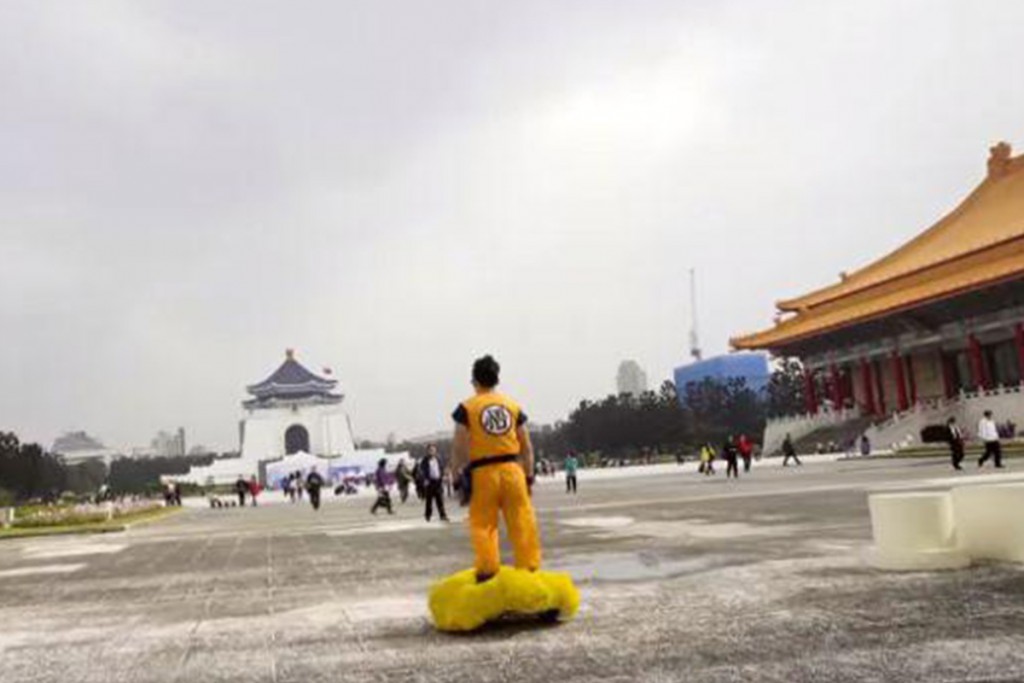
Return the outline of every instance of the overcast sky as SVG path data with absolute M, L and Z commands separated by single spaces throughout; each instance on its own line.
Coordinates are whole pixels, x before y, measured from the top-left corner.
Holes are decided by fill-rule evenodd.
M 968 193 L 983 175 L 988 145 L 1002 138 L 1024 147 L 1024 81 L 1018 72 L 1024 3 L 990 1 L 708 2 L 621 0 L 482 2 L 308 2 L 294 1 L 53 2 L 6 0 L 0 11 L 0 427 L 48 444 L 64 429 L 85 429 L 115 448 L 146 444 L 157 430 L 185 426 L 191 443 L 234 449 L 245 385 L 261 380 L 281 362 L 288 346 L 314 371 L 329 365 L 340 380 L 357 437 L 412 436 L 448 427 L 452 406 L 466 394 L 472 358 L 490 351 L 503 363 L 505 384 L 536 422 L 561 418 L 582 398 L 609 394 L 621 359 L 637 359 L 656 387 L 685 357 L 689 312 L 686 270 L 698 268 L 701 339 L 707 353 L 725 352 L 728 336 L 770 325 L 774 301 L 826 284 L 920 232 Z

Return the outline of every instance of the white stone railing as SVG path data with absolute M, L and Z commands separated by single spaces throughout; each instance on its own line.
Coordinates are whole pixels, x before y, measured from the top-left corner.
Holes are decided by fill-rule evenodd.
M 853 408 L 823 410 L 813 414 L 807 413 L 799 415 L 774 418 L 767 419 L 762 447 L 764 453 L 772 453 L 779 450 L 787 434 L 795 441 L 823 427 L 841 424 L 849 420 L 860 417 L 860 410 Z
M 953 397 L 922 400 L 906 411 L 897 412 L 878 422 L 867 433 L 874 447 L 898 450 L 911 446 L 919 440 L 920 430 L 931 423 L 943 422 L 949 417 L 955 417 L 967 432 L 973 428 L 984 410 L 992 409 L 998 422 L 1009 419 L 1019 424 L 1024 424 L 1024 391 L 1020 385 L 1000 386 L 985 390 L 961 391 Z
M 814 424 L 815 428 L 839 423 L 860 416 L 860 412 L 852 408 L 844 408 L 837 410 L 822 410 L 817 413 L 805 413 L 797 415 L 768 418 L 766 424 L 773 427 L 779 428 L 787 426 L 796 426 L 808 424 Z

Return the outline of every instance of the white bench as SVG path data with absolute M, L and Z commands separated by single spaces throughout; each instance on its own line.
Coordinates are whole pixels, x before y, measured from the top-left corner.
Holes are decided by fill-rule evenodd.
M 869 507 L 875 546 L 869 550 L 867 557 L 869 563 L 876 568 L 891 570 L 927 570 L 964 568 L 970 564 L 970 556 L 957 546 L 952 499 L 950 491 L 929 491 L 874 494 L 869 496 Z
M 966 484 L 957 486 L 952 490 L 953 515 L 958 545 L 971 559 L 986 559 L 1017 562 L 1024 562 L 1024 482 L 1009 483 Z

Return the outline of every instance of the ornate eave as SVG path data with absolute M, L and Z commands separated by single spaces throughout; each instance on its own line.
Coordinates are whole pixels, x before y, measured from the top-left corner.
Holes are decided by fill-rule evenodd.
M 1024 155 L 1013 158 L 1008 143 L 1000 143 L 990 149 L 987 177 L 957 208 L 929 229 L 893 252 L 852 274 L 842 274 L 838 283 L 797 298 L 779 302 L 774 328 L 730 339 L 735 349 L 769 349 L 777 352 L 790 346 L 841 329 L 1016 279 L 1024 275 Z
M 244 401 L 242 405 L 246 410 L 278 408 L 289 408 L 301 406 L 320 405 L 332 405 L 341 403 L 344 399 L 344 395 L 338 394 L 313 394 L 315 395 L 295 396 L 291 397 L 283 396 L 264 398 L 256 398 Z

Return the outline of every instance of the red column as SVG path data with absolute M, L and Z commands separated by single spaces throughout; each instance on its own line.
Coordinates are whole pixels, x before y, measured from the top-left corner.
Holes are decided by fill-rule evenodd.
M 861 373 L 864 392 L 864 412 L 869 415 L 876 415 L 876 406 L 874 398 L 873 382 L 871 372 L 871 367 L 867 359 L 861 359 Z
M 939 351 L 939 359 L 942 370 L 945 397 L 950 398 L 954 397 L 957 391 L 954 380 L 954 369 L 953 365 L 954 361 L 952 357 L 946 355 Z
M 876 361 L 872 363 L 874 371 L 874 375 L 876 386 L 877 408 L 879 414 L 886 414 L 886 408 L 884 386 L 882 378 L 881 367 L 881 363 Z
M 807 413 L 812 414 L 816 414 L 818 409 L 815 385 L 814 380 L 814 371 L 805 367 L 804 374 L 805 389 L 804 393 L 805 407 Z
M 906 411 L 909 405 L 905 379 L 902 359 L 898 351 L 893 351 L 891 361 L 897 392 L 897 409 L 901 412 Z
M 1019 365 L 1019 371 L 1020 383 L 1024 384 L 1024 324 L 1018 323 L 1015 328 L 1015 333 L 1016 343 Z
M 907 354 L 905 357 L 906 370 L 907 376 L 907 382 L 910 395 L 910 401 L 911 405 L 917 405 L 917 396 L 916 379 L 912 354 Z
M 832 389 L 831 396 L 835 410 L 840 410 L 843 406 L 843 394 L 841 384 L 841 380 L 838 368 L 834 363 L 831 366 L 831 375 Z
M 972 378 L 973 382 L 977 388 L 985 390 L 989 389 L 989 382 L 983 358 L 981 344 L 975 336 L 971 334 L 968 339 L 968 350 L 972 372 Z

